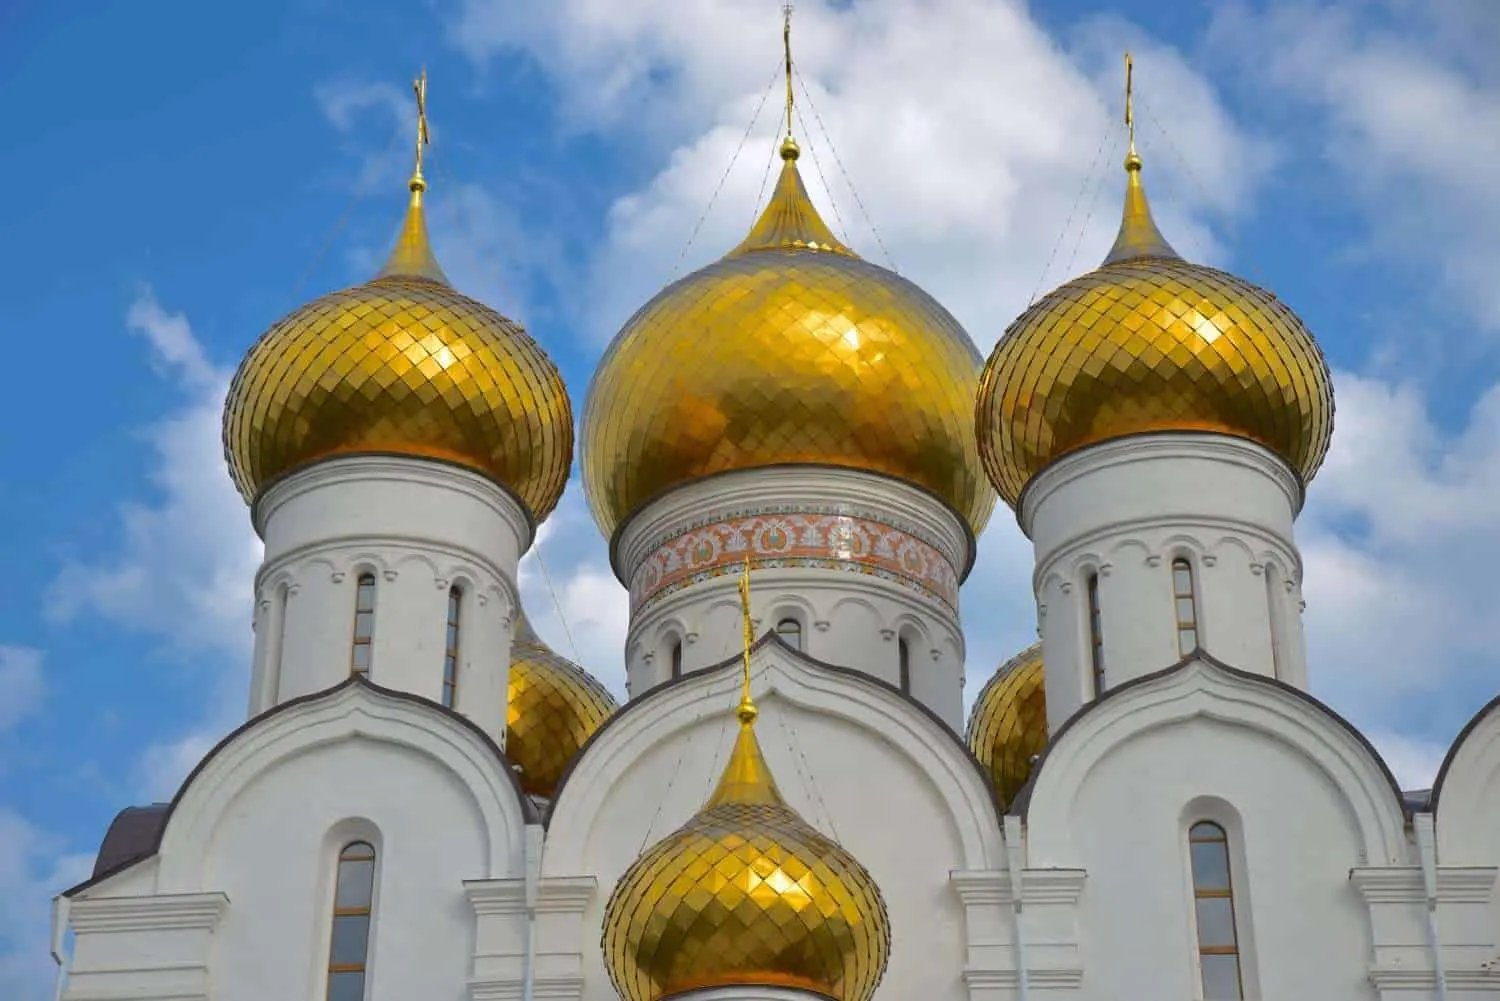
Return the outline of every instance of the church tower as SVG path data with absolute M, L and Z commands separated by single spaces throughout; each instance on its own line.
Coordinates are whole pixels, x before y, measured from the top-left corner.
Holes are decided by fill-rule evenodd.
M 250 715 L 337 684 L 352 674 L 432 700 L 466 715 L 498 743 L 504 742 L 512 630 L 519 611 L 516 565 L 564 489 L 572 456 L 572 410 L 559 371 L 523 328 L 451 287 L 428 243 L 422 162 L 427 136 L 424 77 L 416 83 L 419 127 L 409 206 L 393 252 L 373 280 L 304 305 L 266 331 L 242 362 L 229 391 L 224 418 L 226 459 L 266 548 L 256 580 Z
M 757 569 L 757 626 L 817 659 L 871 674 L 913 695 L 956 728 L 961 724 L 964 649 L 957 594 L 996 499 L 982 472 L 970 417 L 981 360 L 964 330 L 944 308 L 913 283 L 858 256 L 834 236 L 812 204 L 798 171 L 799 147 L 794 138 L 789 22 L 785 29 L 787 86 L 783 166 L 771 200 L 748 236 L 722 259 L 668 286 L 627 320 L 601 360 L 590 389 L 582 429 L 584 483 L 596 520 L 611 542 L 613 569 L 630 591 L 631 619 L 626 658 L 632 696 L 734 655 L 739 629 L 732 574 L 748 554 Z
M 1135 148 L 1127 56 L 1126 122 L 1130 130 L 1123 218 L 1116 241 L 1102 265 L 1042 298 L 1011 325 L 984 369 L 977 403 L 977 435 L 986 471 L 1035 547 L 1034 583 L 1045 665 L 1047 718 L 1053 731 L 1088 699 L 1202 649 L 1225 663 L 1306 689 L 1307 675 L 1300 615 L 1301 562 L 1292 525 L 1328 448 L 1333 422 L 1331 380 L 1319 347 L 1297 316 L 1272 294 L 1235 276 L 1181 259 L 1154 223 L 1142 181 L 1142 161 Z

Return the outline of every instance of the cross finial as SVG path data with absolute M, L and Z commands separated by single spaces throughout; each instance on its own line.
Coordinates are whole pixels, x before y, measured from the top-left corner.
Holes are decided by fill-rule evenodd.
M 783 5 L 782 10 L 784 18 L 783 27 L 785 62 L 786 104 L 786 139 L 791 141 L 793 132 L 794 99 L 793 84 L 793 68 L 790 39 L 793 4 L 789 2 Z
M 738 584 L 742 612 L 743 630 L 743 655 L 741 700 L 737 710 L 737 717 L 746 725 L 752 724 L 758 715 L 758 711 L 751 697 L 751 649 L 754 641 L 750 597 L 750 582 L 751 560 L 747 553 L 744 562 L 743 571 Z
M 424 66 L 419 77 L 412 82 L 416 99 L 418 118 L 418 124 L 415 154 L 415 168 L 410 184 L 413 191 L 425 190 L 425 179 L 423 175 L 423 164 L 425 147 L 430 144 L 426 109 L 427 75 Z
M 1135 139 L 1135 126 L 1133 110 L 1133 58 L 1128 50 L 1125 54 L 1125 100 L 1124 123 L 1127 127 L 1129 143 L 1128 150 L 1128 158 L 1136 158 Z

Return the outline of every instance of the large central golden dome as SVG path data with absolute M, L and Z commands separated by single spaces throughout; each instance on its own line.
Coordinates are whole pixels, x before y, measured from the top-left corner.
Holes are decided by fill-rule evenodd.
M 445 460 L 471 469 L 512 491 L 538 523 L 550 513 L 564 489 L 572 456 L 573 422 L 569 398 L 555 364 L 519 325 L 453 289 L 430 250 L 423 206 L 424 182 L 419 174 L 412 179 L 410 208 L 394 251 L 382 271 L 368 283 L 324 296 L 290 314 L 261 336 L 237 370 L 226 401 L 223 436 L 232 478 L 248 502 L 281 476 L 324 458 L 353 454 L 393 454 Z
M 980 449 L 990 480 L 1013 507 L 1031 478 L 1054 459 L 1086 446 L 1134 433 L 1171 430 L 1218 432 L 1254 440 L 1279 456 L 1307 483 L 1325 457 L 1332 433 L 1333 403 L 1329 371 L 1314 339 L 1295 314 L 1269 292 L 1225 272 L 1183 261 L 1164 239 L 1152 219 L 1140 177 L 1141 161 L 1132 150 L 1126 161 L 1128 184 L 1123 220 L 1116 243 L 1101 268 L 1065 284 L 1036 303 L 1010 326 L 990 357 L 981 381 L 976 415 Z
M 747 695 L 740 708 L 740 733 L 719 785 L 703 809 L 678 830 L 642 855 L 621 878 L 605 908 L 603 946 L 614 986 L 624 1001 L 655 1001 L 696 990 L 739 985 L 797 988 L 839 1001 L 869 1001 L 884 974 L 891 944 L 884 900 L 869 873 L 849 853 L 806 823 L 782 798 L 752 729 L 756 710 Z
M 909 280 L 861 259 L 836 239 L 813 207 L 796 168 L 797 146 L 789 140 L 783 147 L 784 166 L 773 197 L 749 236 L 724 258 L 668 286 L 634 315 L 611 343 L 593 379 L 583 421 L 583 477 L 593 514 L 607 536 L 644 504 L 674 487 L 714 473 L 786 464 L 831 465 L 887 474 L 930 491 L 956 509 L 977 535 L 992 512 L 995 497 L 981 470 L 970 417 L 981 359 L 963 328 L 943 307 Z

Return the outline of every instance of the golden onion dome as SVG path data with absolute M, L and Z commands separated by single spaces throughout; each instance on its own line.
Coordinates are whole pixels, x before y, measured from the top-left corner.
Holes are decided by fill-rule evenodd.
M 1332 434 L 1333 402 L 1329 368 L 1312 336 L 1295 314 L 1269 292 L 1225 272 L 1183 261 L 1167 242 L 1153 221 L 1140 176 L 1141 160 L 1132 150 L 1126 161 L 1128 182 L 1122 223 L 1114 245 L 1101 267 L 1064 285 L 1034 304 L 1011 325 L 983 369 L 977 405 L 978 441 L 987 474 L 1003 498 L 1014 507 L 1030 478 L 1055 459 L 1086 446 L 1142 431 L 1185 430 L 1222 433 L 1253 440 L 1280 456 L 1307 483 L 1323 461 Z
M 746 239 L 720 260 L 668 286 L 631 317 L 606 351 L 593 379 L 583 421 L 583 481 L 596 521 L 607 536 L 645 503 L 673 487 L 719 472 L 788 464 L 840 466 L 886 474 L 928 490 L 956 510 L 977 535 L 988 520 L 996 499 L 981 470 L 970 416 L 981 359 L 959 322 L 914 283 L 862 259 L 836 239 L 813 207 L 796 166 L 798 147 L 789 139 L 782 145 L 783 168 L 770 202 Z
M 1035 758 L 1045 749 L 1049 737 L 1045 697 L 1044 670 L 1041 644 L 1037 642 L 1000 667 L 980 692 L 971 712 L 966 739 L 971 752 L 990 776 L 1003 805 L 1008 807 L 1030 776 Z
M 365 284 L 326 295 L 298 309 L 269 329 L 244 358 L 230 387 L 224 415 L 224 444 L 232 477 L 247 502 L 282 475 L 327 457 L 356 454 L 393 454 L 445 460 L 480 473 L 513 493 L 538 523 L 550 513 L 564 489 L 572 457 L 573 423 L 570 400 L 556 366 L 522 327 L 452 288 L 430 249 L 422 200 L 426 185 L 419 172 L 412 180 L 410 205 L 395 249 L 377 276 Z
M 763 757 L 753 729 L 756 710 L 747 695 L 740 707 L 741 728 L 727 766 L 710 800 L 685 825 L 642 855 L 620 879 L 605 908 L 603 946 L 613 983 L 623 1001 L 655 1001 L 694 990 L 741 985 L 796 988 L 840 1001 L 868 1001 L 881 980 L 889 957 L 890 931 L 884 901 L 870 874 L 849 853 L 811 827 L 786 804 Z
M 567 767 L 587 741 L 619 706 L 606 688 L 582 668 L 551 650 L 535 633 L 523 613 L 518 615 L 512 647 L 508 690 L 506 756 L 518 769 L 523 789 L 531 796 L 551 798 Z

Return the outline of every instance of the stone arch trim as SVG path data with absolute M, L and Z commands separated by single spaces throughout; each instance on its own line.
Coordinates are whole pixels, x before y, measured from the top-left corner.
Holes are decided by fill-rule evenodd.
M 517 775 L 499 746 L 470 719 L 423 697 L 383 688 L 355 674 L 335 687 L 283 702 L 246 722 L 221 740 L 193 769 L 171 800 L 153 840 L 141 853 L 63 892 L 72 897 L 148 859 L 161 858 L 157 880 L 159 892 L 189 892 L 201 876 L 202 839 L 192 835 L 208 831 L 222 811 L 250 781 L 266 767 L 308 749 L 357 736 L 388 740 L 421 751 L 453 770 L 468 788 L 489 828 L 492 870 L 517 871 L 525 825 L 541 822 L 539 811 L 522 789 Z M 502 836 L 507 839 L 511 857 L 503 857 Z
M 985 773 L 959 737 L 928 708 L 887 683 L 846 668 L 825 664 L 789 647 L 769 629 L 752 648 L 752 690 L 759 698 L 772 691 L 794 705 L 855 723 L 905 753 L 927 773 L 949 808 L 963 848 L 966 869 L 989 870 L 1005 864 L 1000 827 L 1002 810 Z M 549 875 L 570 875 L 585 868 L 585 841 L 614 781 L 653 748 L 698 723 L 705 713 L 731 706 L 740 682 L 740 656 L 661 685 L 612 714 L 574 759 L 562 779 L 548 813 L 548 847 L 544 864 Z
M 1065 722 L 1054 736 L 1011 809 L 1025 819 L 1029 834 L 1066 844 L 1071 796 L 1101 759 L 1112 750 L 1153 729 L 1200 716 L 1250 728 L 1292 748 L 1341 790 L 1361 836 L 1361 849 L 1370 865 L 1404 864 L 1406 853 L 1406 808 L 1394 775 L 1370 742 L 1337 713 L 1308 694 L 1278 680 L 1234 669 L 1200 652 L 1161 671 L 1128 681 L 1088 704 Z

